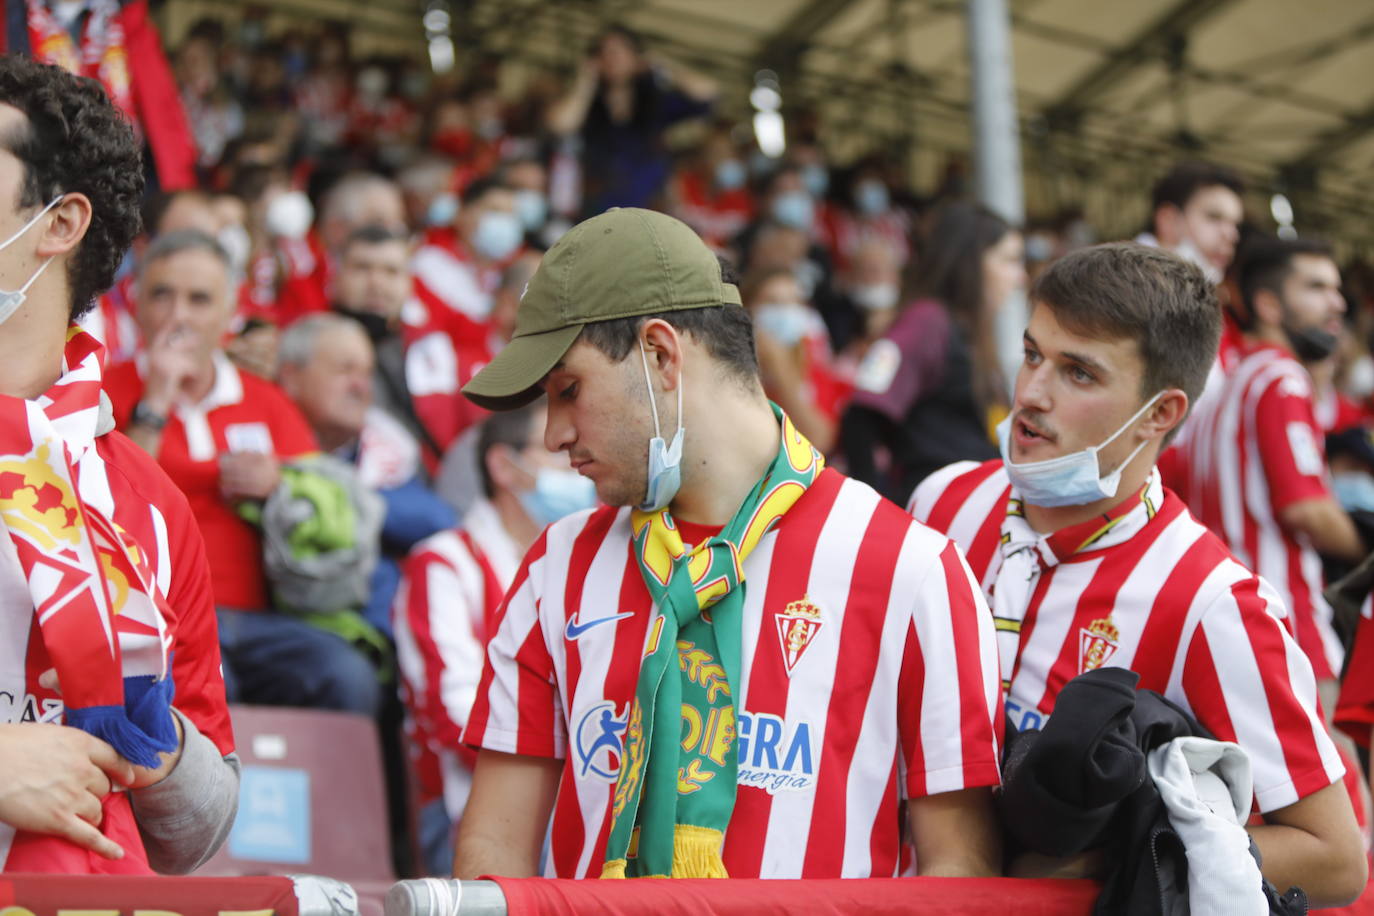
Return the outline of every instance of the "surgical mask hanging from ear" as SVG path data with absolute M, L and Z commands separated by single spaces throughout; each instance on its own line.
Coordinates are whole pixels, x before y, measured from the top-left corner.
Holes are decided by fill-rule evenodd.
M 17 290 L 0 290 L 0 323 L 4 322 L 25 302 L 27 291 L 52 261 L 53 256 L 49 256 L 30 276 L 28 280 Z M 65 195 L 60 195 L 54 199 L 11 237 L 0 244 L 0 251 L 5 249 L 29 231 L 37 222 L 43 216 L 64 199 Z
M 639 345 L 654 419 L 655 435 L 649 442 L 647 483 L 645 500 L 638 507 L 641 511 L 656 512 L 668 505 L 677 494 L 681 483 L 681 462 L 685 429 L 682 423 L 683 382 L 680 376 L 677 389 L 677 429 L 671 445 L 666 444 L 661 435 L 661 428 L 645 350 L 641 339 Z
M 1111 473 L 1101 476 L 1098 454 L 1142 417 L 1164 395 L 1162 391 L 1151 398 L 1115 432 L 1099 445 L 1091 446 L 1073 453 L 1042 461 L 1017 464 L 1010 459 L 1010 433 L 1013 415 L 1008 415 L 997 427 L 1002 458 L 1011 483 L 1023 498 L 1032 505 L 1049 508 L 1090 504 L 1102 499 L 1116 496 L 1123 471 L 1149 442 L 1143 440 Z

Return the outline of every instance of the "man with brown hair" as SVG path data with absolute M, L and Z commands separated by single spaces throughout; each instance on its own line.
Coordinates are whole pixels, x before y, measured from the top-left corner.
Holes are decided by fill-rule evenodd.
M 1002 459 L 950 465 L 921 483 L 911 501 L 912 514 L 959 543 L 992 602 L 1008 714 L 1018 730 L 1040 728 L 1053 712 L 1059 691 L 1075 676 L 1102 666 L 1137 672 L 1141 689 L 1153 689 L 1190 713 L 1219 740 L 1236 742 L 1250 757 L 1256 803 L 1265 823 L 1247 828 L 1262 857 L 1262 874 L 1281 889 L 1300 884 L 1317 906 L 1353 900 L 1366 883 L 1363 846 L 1341 778 L 1343 769 L 1316 707 L 1313 670 L 1281 621 L 1287 613 L 1281 596 L 1244 566 L 1161 485 L 1154 461 L 1197 399 L 1216 350 L 1220 322 L 1211 287 L 1199 269 L 1168 253 L 1131 244 L 1110 244 L 1074 252 L 1057 262 L 1036 281 L 1012 412 L 1000 427 Z

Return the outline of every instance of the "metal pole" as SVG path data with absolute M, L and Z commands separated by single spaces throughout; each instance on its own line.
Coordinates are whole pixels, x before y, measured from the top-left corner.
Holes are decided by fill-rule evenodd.
M 1009 18 L 1006 0 L 968 0 L 968 41 L 970 60 L 975 169 L 980 201 L 1013 223 L 1019 224 L 1025 220 L 1019 140 L 1019 127 L 1014 90 Z
M 978 197 L 981 203 L 1018 226 L 1025 218 L 1017 110 L 1014 87 L 1009 15 L 1006 0 L 968 0 L 968 42 L 970 62 L 975 171 Z M 993 326 L 999 363 L 1009 384 L 1014 378 L 1022 357 L 1022 335 L 1029 317 L 1025 297 L 1018 296 L 998 309 Z

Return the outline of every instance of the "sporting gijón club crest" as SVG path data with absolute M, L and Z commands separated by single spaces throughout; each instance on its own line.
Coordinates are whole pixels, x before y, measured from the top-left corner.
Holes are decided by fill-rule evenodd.
M 789 677 L 805 652 L 815 639 L 823 624 L 820 608 L 803 595 L 802 599 L 790 602 L 781 612 L 775 612 L 775 616 L 785 669 Z
M 1102 667 L 1119 648 L 1119 631 L 1110 616 L 1092 621 L 1089 626 L 1080 628 L 1080 655 L 1079 674 Z

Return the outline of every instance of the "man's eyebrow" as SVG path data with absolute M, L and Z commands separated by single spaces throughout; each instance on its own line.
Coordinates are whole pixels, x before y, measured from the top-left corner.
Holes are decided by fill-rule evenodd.
M 1078 363 L 1099 374 L 1108 374 L 1110 370 L 1107 366 L 1091 356 L 1070 351 L 1061 351 L 1059 356 L 1063 359 Z M 1023 334 L 1023 341 L 1028 344 L 1038 349 L 1038 344 L 1027 329 Z
M 1078 363 L 1100 374 L 1106 374 L 1110 371 L 1104 364 L 1090 356 L 1069 351 L 1062 351 L 1060 355 L 1065 359 Z

